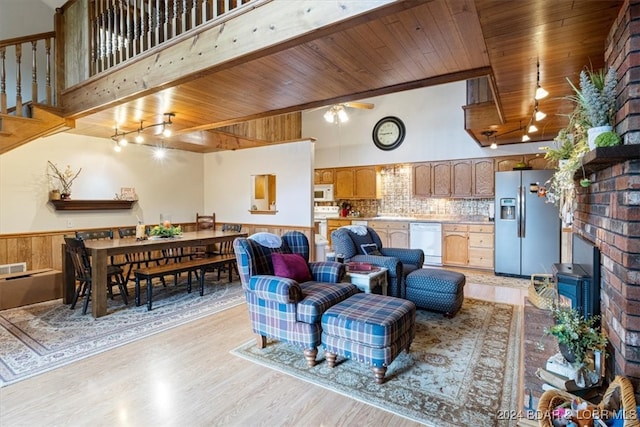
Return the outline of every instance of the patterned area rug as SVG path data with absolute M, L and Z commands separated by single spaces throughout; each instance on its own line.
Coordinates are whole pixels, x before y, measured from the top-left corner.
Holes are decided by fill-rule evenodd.
M 233 354 L 396 414 L 430 426 L 445 427 L 476 426 L 513 426 L 517 420 L 501 419 L 500 414 L 509 414 L 509 410 L 517 407 L 517 390 L 519 365 L 521 309 L 515 306 L 470 299 L 465 299 L 462 309 L 454 319 L 447 319 L 439 314 L 418 310 L 416 336 L 409 353 L 402 352 L 388 368 L 385 383 L 376 385 L 372 371 L 361 363 L 338 358 L 341 363 L 333 369 L 328 368 L 321 349 L 318 357 L 322 361 L 313 368 L 308 367 L 300 349 L 282 343 L 270 341 L 264 350 L 257 349 L 254 340 L 233 350 Z
M 471 270 L 467 269 L 446 267 L 446 269 L 460 272 L 466 276 L 466 283 L 471 283 L 496 286 L 501 286 L 522 289 L 527 289 L 530 283 L 530 279 L 501 276 L 497 276 L 492 272 L 485 272 L 477 270 Z
M 224 279 L 218 283 L 208 277 L 205 283 L 205 295 L 200 297 L 197 285 L 189 295 L 184 284 L 175 285 L 168 277 L 166 289 L 159 284 L 154 286 L 153 310 L 148 312 L 145 304 L 135 308 L 132 288 L 128 307 L 124 305 L 117 295 L 114 301 L 109 300 L 109 314 L 95 320 L 89 313 L 82 315 L 81 300 L 73 311 L 61 299 L 0 311 L 0 387 L 4 386 L 151 335 L 244 303 L 245 299 L 239 281 L 231 283 Z

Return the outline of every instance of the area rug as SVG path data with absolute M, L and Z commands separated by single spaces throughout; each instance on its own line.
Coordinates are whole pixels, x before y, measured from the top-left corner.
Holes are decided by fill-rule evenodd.
M 199 297 L 199 289 L 196 285 L 191 293 L 187 293 L 185 284 L 174 285 L 172 280 L 167 280 L 167 287 L 154 285 L 153 310 L 148 312 L 145 304 L 135 308 L 132 291 L 128 307 L 124 305 L 118 296 L 108 302 L 109 315 L 94 319 L 90 313 L 82 315 L 81 300 L 73 311 L 61 299 L 0 311 L 0 387 L 10 384 L 96 354 L 241 304 L 245 301 L 240 282 L 216 281 L 207 275 L 204 297 Z
M 319 363 L 313 368 L 308 367 L 300 349 L 283 343 L 269 341 L 267 347 L 260 351 L 253 340 L 231 351 L 235 355 L 393 413 L 429 426 L 446 427 L 475 426 L 514 426 L 517 420 L 499 414 L 509 414 L 517 405 L 519 367 L 521 307 L 471 299 L 465 299 L 461 311 L 451 320 L 439 314 L 418 310 L 416 336 L 409 353 L 402 352 L 388 368 L 385 383 L 376 385 L 371 369 L 358 362 L 340 359 L 335 369 L 328 368 L 321 348 L 318 357 Z
M 481 272 L 476 270 L 472 270 L 457 268 L 446 267 L 447 270 L 454 270 L 466 275 L 466 283 L 470 283 L 495 286 L 499 286 L 522 289 L 527 289 L 530 283 L 530 279 L 511 277 L 495 275 L 493 272 Z

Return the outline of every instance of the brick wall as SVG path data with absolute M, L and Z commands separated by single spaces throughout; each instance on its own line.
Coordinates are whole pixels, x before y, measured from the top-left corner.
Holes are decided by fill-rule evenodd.
M 631 159 L 612 164 L 588 177 L 594 183 L 586 189 L 578 187 L 577 206 L 572 230 L 593 242 L 601 251 L 601 302 L 602 322 L 611 342 L 611 356 L 608 361 L 608 373 L 612 375 L 619 374 L 631 377 L 636 384 L 640 383 L 640 159 Z M 605 62 L 616 69 L 618 78 L 617 98 L 616 130 L 623 138 L 625 144 L 640 144 L 640 1 L 627 0 L 621 9 L 618 17 L 611 29 L 605 49 Z

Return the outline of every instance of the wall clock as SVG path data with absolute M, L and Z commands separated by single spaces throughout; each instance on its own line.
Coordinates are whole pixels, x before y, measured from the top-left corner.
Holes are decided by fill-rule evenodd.
M 405 135 L 405 126 L 401 119 L 392 116 L 388 116 L 379 120 L 373 128 L 372 136 L 374 144 L 381 150 L 392 150 L 398 147 L 404 139 Z

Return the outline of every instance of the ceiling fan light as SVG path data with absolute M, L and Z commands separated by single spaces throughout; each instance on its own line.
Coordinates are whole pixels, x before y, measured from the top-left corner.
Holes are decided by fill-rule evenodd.
M 549 93 L 539 85 L 538 85 L 536 89 L 535 95 L 535 99 L 538 100 L 545 98 Z
M 334 121 L 334 115 L 332 109 L 328 109 L 323 116 L 326 122 L 331 123 Z
M 528 133 L 533 133 L 538 131 L 538 128 L 533 124 L 531 124 L 528 129 Z
M 545 113 L 540 111 L 536 111 L 535 115 L 535 119 L 536 121 L 540 121 L 544 119 L 546 116 L 546 114 Z
M 341 123 L 344 123 L 348 121 L 349 119 L 349 118 L 346 112 L 343 108 L 342 108 L 338 110 L 337 115 L 338 118 Z

